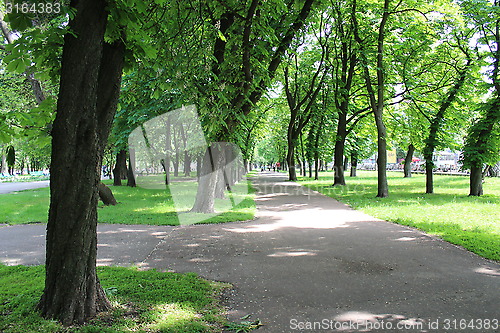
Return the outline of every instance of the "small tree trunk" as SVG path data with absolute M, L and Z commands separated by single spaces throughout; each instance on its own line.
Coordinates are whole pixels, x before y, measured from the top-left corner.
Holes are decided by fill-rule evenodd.
M 165 185 L 167 185 L 167 187 L 170 183 L 170 177 L 169 170 L 170 160 L 167 156 L 166 161 L 165 159 L 161 159 L 160 162 L 165 173 Z
M 191 171 L 191 157 L 186 149 L 184 152 L 184 173 L 186 177 L 190 177 Z
M 425 166 L 426 178 L 426 193 L 428 194 L 432 194 L 433 192 L 433 172 L 434 164 L 431 156 L 430 160 L 426 160 Z
M 173 166 L 174 168 L 174 177 L 178 177 L 179 175 L 179 152 L 180 151 L 176 150 L 174 160 Z
M 132 161 L 135 161 L 135 152 L 133 149 L 129 149 L 129 161 L 127 171 L 127 186 L 132 187 L 136 187 L 136 181 L 134 171 L 135 163 L 132 163 Z
M 357 153 L 354 149 L 351 153 L 351 162 L 350 177 L 356 177 L 357 175 L 357 168 L 358 158 Z
M 196 167 L 197 179 L 199 182 L 202 171 L 203 156 L 199 155 L 198 155 L 196 159 Z
M 387 177 L 387 156 L 386 129 L 382 119 L 382 112 L 380 111 L 375 115 L 377 127 L 378 136 L 377 141 L 378 145 L 377 152 L 378 150 L 377 166 L 378 184 L 377 188 L 378 190 L 377 197 L 384 198 L 389 196 L 389 193 Z
M 110 188 L 105 185 L 104 183 L 100 182 L 99 181 L 98 187 L 98 191 L 99 197 L 104 204 L 107 205 L 115 205 L 118 203 L 117 202 Z
M 287 161 L 289 172 L 289 180 L 292 181 L 296 181 L 297 179 L 295 164 L 295 160 L 294 147 L 289 142 L 287 157 Z
M 409 178 L 412 176 L 411 169 L 411 165 L 415 148 L 414 148 L 413 144 L 411 144 L 408 146 L 408 150 L 405 158 L 404 165 L 404 176 L 405 178 Z

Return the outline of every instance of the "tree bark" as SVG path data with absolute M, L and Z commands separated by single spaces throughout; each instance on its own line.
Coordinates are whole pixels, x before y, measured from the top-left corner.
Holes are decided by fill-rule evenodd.
M 135 155 L 134 157 L 135 152 L 133 149 L 129 149 L 128 167 L 127 170 L 127 186 L 130 187 L 136 187 L 136 181 L 134 171 L 134 166 L 132 162 L 133 161 L 135 161 Z
M 413 158 L 413 156 L 415 149 L 414 145 L 410 143 L 408 147 L 408 149 L 407 153 L 405 157 L 404 166 L 404 176 L 405 178 L 409 178 L 412 176 L 411 169 L 411 165 Z
M 185 177 L 190 177 L 191 171 L 191 157 L 186 149 L 184 152 L 184 171 Z
M 351 153 L 351 162 L 350 177 L 356 177 L 357 175 L 357 171 L 358 155 L 357 151 L 353 150 Z
M 127 166 L 126 165 L 127 154 L 126 150 L 121 150 L 117 153 L 116 157 L 116 161 L 115 166 L 113 170 L 114 186 L 121 186 L 122 184 L 122 179 L 126 179 Z
M 118 203 L 117 202 L 110 188 L 105 185 L 104 183 L 100 182 L 98 185 L 98 191 L 99 197 L 104 204 L 107 205 L 115 205 Z
M 215 147 L 212 146 L 207 148 L 201 162 L 200 172 L 198 173 L 199 181 L 198 189 L 193 207 L 190 212 L 201 213 L 214 213 L 214 207 L 218 177 L 215 166 L 216 164 L 214 150 Z
M 111 305 L 107 299 L 96 275 L 98 187 L 104 146 L 109 133 L 118 98 L 125 49 L 122 43 L 104 44 L 104 37 L 107 15 L 104 1 L 99 0 L 73 2 L 77 15 L 69 23 L 72 33 L 65 36 L 62 59 L 61 76 L 56 118 L 52 130 L 51 182 L 50 187 L 51 196 L 46 241 L 46 270 L 45 289 L 38 305 L 43 317 L 59 320 L 65 325 L 81 323 L 93 317 L 99 312 L 110 309 Z
M 297 181 L 296 169 L 295 164 L 295 148 L 293 144 L 289 141 L 288 145 L 287 160 L 288 167 L 289 171 L 289 180 L 292 181 Z
M 483 180 L 482 173 L 482 168 L 475 165 L 474 164 L 471 168 L 470 173 L 470 191 L 469 195 L 472 196 L 479 196 L 483 195 L 483 189 L 482 184 Z

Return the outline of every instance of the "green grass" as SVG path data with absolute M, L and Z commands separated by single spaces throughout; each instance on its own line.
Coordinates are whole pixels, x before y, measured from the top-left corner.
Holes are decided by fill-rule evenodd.
M 80 333 L 142 332 L 220 332 L 221 327 L 228 324 L 223 315 L 217 296 L 229 285 L 203 280 L 193 273 L 184 274 L 159 272 L 154 270 L 140 271 L 134 268 L 112 267 L 99 267 L 98 272 L 102 285 L 114 307 L 112 311 L 100 314 L 97 318 L 82 326 L 63 327 L 55 321 L 41 318 L 35 307 L 42 293 L 44 278 L 44 266 L 8 266 L 0 265 L 0 332 L 9 333 L 50 332 Z
M 202 214 L 188 213 L 194 202 L 197 182 L 180 182 L 175 184 L 175 203 L 170 192 L 164 189 L 155 189 L 139 187 L 133 188 L 125 186 L 110 186 L 116 199 L 119 204 L 115 206 L 105 206 L 100 202 L 98 210 L 99 222 L 106 223 L 163 225 L 179 225 L 179 212 L 181 212 L 182 224 L 199 223 L 219 223 L 249 220 L 253 219 L 255 213 L 254 190 L 249 182 L 243 181 L 236 185 L 233 195 L 226 192 L 226 199 L 216 199 L 215 209 L 218 214 Z M 49 188 L 30 190 L 0 195 L 0 223 L 12 225 L 16 224 L 35 223 L 39 222 L 46 223 L 49 203 Z M 229 199 L 233 199 L 237 204 L 233 207 Z M 161 185 L 161 181 L 152 183 Z M 105 181 L 109 185 L 113 181 Z
M 388 172 L 389 198 L 375 198 L 377 191 L 377 181 L 376 172 L 362 171 L 354 178 L 346 177 L 347 186 L 333 187 L 333 173 L 321 173 L 319 181 L 313 181 L 303 177 L 299 180 L 302 184 L 338 200 L 375 217 L 382 219 L 417 228 L 431 234 L 438 236 L 447 241 L 465 248 L 483 257 L 494 260 L 500 261 L 500 178 L 487 178 L 484 185 L 484 196 L 478 197 L 468 197 L 468 191 L 469 181 L 468 177 L 435 175 L 434 194 L 425 194 L 425 176 L 418 174 L 410 178 L 403 178 L 401 173 Z

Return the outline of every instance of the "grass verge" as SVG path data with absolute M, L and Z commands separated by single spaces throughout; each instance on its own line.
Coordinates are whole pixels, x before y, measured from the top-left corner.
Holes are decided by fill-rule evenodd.
M 454 244 L 459 245 L 479 255 L 492 260 L 500 261 L 500 178 L 487 178 L 484 185 L 484 196 L 478 197 L 468 197 L 469 177 L 434 175 L 434 194 L 425 194 L 425 176 L 417 174 L 410 178 L 403 178 L 401 173 L 392 172 L 388 173 L 389 193 L 389 198 L 376 198 L 377 188 L 377 179 L 376 172 L 362 171 L 354 178 L 346 177 L 347 186 L 333 187 L 333 173 L 329 172 L 320 174 L 320 178 L 317 182 L 304 177 L 300 178 L 300 183 L 373 216 L 382 219 L 417 228 Z
M 249 181 L 243 181 L 237 184 L 231 194 L 226 192 L 225 199 L 216 199 L 215 209 L 219 213 L 213 214 L 197 214 L 188 212 L 194 202 L 196 191 L 197 183 L 192 181 L 181 181 L 172 186 L 169 190 L 139 187 L 133 188 L 125 186 L 110 186 L 119 204 L 115 206 L 105 206 L 99 203 L 98 216 L 99 222 L 106 223 L 165 225 L 180 225 L 179 214 L 181 214 L 182 224 L 203 223 L 220 223 L 249 220 L 253 219 L 255 213 L 254 190 Z M 43 188 L 0 195 L 0 223 L 8 224 L 47 223 L 49 201 L 49 188 Z M 109 186 L 113 181 L 105 181 Z
M 222 326 L 227 324 L 217 297 L 227 285 L 203 280 L 193 273 L 184 274 L 159 272 L 154 270 L 140 271 L 134 268 L 112 267 L 98 267 L 99 278 L 114 307 L 112 311 L 100 314 L 97 318 L 82 326 L 64 327 L 55 321 L 41 318 L 34 309 L 43 290 L 44 266 L 8 266 L 0 265 L 0 332 L 8 333 L 51 332 L 76 333 L 148 332 L 220 332 Z

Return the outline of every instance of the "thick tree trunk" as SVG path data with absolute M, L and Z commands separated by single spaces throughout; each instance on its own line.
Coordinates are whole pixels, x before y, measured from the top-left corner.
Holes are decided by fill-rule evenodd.
M 407 153 L 405 157 L 404 166 L 404 176 L 405 178 L 409 178 L 412 176 L 411 169 L 411 164 L 413 159 L 413 155 L 415 150 L 415 148 L 412 143 L 408 146 L 408 150 Z
M 201 162 L 200 172 L 198 173 L 199 181 L 195 202 L 191 211 L 195 213 L 213 213 L 214 209 L 216 189 L 218 180 L 216 169 L 215 170 L 216 163 L 215 159 L 217 154 L 213 151 L 217 148 L 212 146 L 207 148 Z
M 122 184 L 121 180 L 126 178 L 127 166 L 126 164 L 127 154 L 126 150 L 121 150 L 117 153 L 116 157 L 116 161 L 115 166 L 113 170 L 113 174 L 114 180 L 113 185 L 116 186 L 121 186 Z
M 123 43 L 104 44 L 104 37 L 107 14 L 105 10 L 105 2 L 100 0 L 76 1 L 76 17 L 69 22 L 72 33 L 65 36 L 62 59 L 61 76 L 56 118 L 52 130 L 51 182 L 50 187 L 51 197 L 46 242 L 46 273 L 45 288 L 38 306 L 43 317 L 57 319 L 65 325 L 83 322 L 102 311 L 108 310 L 111 306 L 102 289 L 96 274 L 97 232 L 97 212 L 98 190 L 104 143 L 107 139 L 116 107 L 120 84 L 124 53 Z
M 107 205 L 115 205 L 118 203 L 117 202 L 110 188 L 105 185 L 104 183 L 100 182 L 99 181 L 98 187 L 98 191 L 99 197 L 104 204 Z

